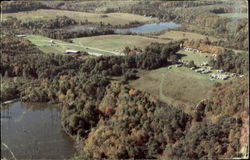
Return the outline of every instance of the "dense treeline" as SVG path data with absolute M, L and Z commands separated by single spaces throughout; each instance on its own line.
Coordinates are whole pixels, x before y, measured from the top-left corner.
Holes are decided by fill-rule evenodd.
M 73 31 L 65 29 L 50 29 L 38 30 L 34 32 L 50 38 L 55 39 L 65 40 L 68 39 L 82 37 L 95 36 L 99 35 L 114 34 L 114 30 L 113 29 L 103 28 L 99 28 L 95 29 L 89 29 L 85 30 Z
M 123 8 L 119 8 L 120 11 L 125 12 L 155 17 L 157 17 L 163 21 L 174 21 L 178 23 L 185 23 L 197 26 L 196 28 L 189 31 L 199 32 L 203 34 L 218 36 L 228 39 L 218 44 L 224 47 L 228 47 L 238 49 L 242 49 L 247 50 L 249 41 L 248 36 L 248 19 L 239 19 L 223 17 L 211 12 L 216 9 L 220 9 L 221 7 L 226 8 L 230 11 L 234 11 L 236 8 L 231 6 L 237 5 L 238 9 L 241 10 L 240 5 L 228 2 L 216 1 L 197 1 L 189 2 L 191 1 L 183 2 L 170 2 L 152 1 L 154 2 L 146 1 L 139 1 L 138 3 L 134 4 L 129 7 Z M 240 4 L 245 2 L 239 2 Z
M 10 1 L 11 2 L 7 1 L 3 1 L 5 2 L 1 2 L 1 9 L 3 13 L 7 13 L 23 11 L 27 11 L 39 9 L 46 9 L 50 8 L 49 6 L 44 4 L 40 2 L 32 1 L 14 1 L 16 2 Z
M 10 28 L 13 32 L 22 33 L 26 33 L 26 32 L 35 34 L 39 34 L 50 38 L 63 40 L 67 40 L 71 38 L 85 37 L 90 36 L 104 35 L 109 34 L 113 34 L 115 33 L 113 29 L 112 30 L 110 26 L 105 26 L 104 27 L 102 23 L 98 24 L 95 24 L 96 28 L 74 31 L 67 27 L 69 27 L 73 25 L 81 24 L 82 25 L 87 25 L 91 24 L 87 21 L 82 22 L 78 22 L 73 19 L 66 16 L 58 16 L 54 19 L 45 20 L 25 21 L 21 21 L 14 17 L 8 17 L 8 19 L 2 23 L 4 31 L 5 34 L 9 33 Z
M 249 108 L 248 99 L 248 92 L 249 83 L 247 79 L 238 79 L 238 80 L 229 82 L 223 85 L 219 85 L 213 89 L 210 95 L 207 99 L 202 101 L 196 106 L 192 121 L 190 130 L 180 141 L 177 145 L 173 146 L 167 146 L 165 152 L 166 158 L 177 159 L 181 158 L 186 159 L 204 159 L 217 158 L 242 157 L 242 153 L 244 153 L 239 151 L 244 149 L 244 152 L 247 152 L 246 144 L 249 132 L 248 127 L 249 120 L 248 119 L 248 106 Z
M 196 114 L 195 116 L 197 120 L 201 121 L 208 118 L 212 119 L 212 117 L 216 118 L 216 116 L 221 115 L 238 117 L 239 118 L 241 117 L 243 112 L 247 111 L 248 102 L 248 87 L 249 83 L 247 79 L 243 78 L 244 79 L 240 79 L 237 81 L 232 81 L 224 85 L 220 85 L 214 88 L 210 94 L 209 98 L 206 100 L 199 103 L 196 108 Z
M 85 146 L 83 148 L 85 157 L 101 159 L 129 159 L 127 158 L 144 159 L 157 158 L 157 156 L 163 152 L 166 144 L 173 144 L 177 141 L 184 135 L 190 121 L 192 117 L 183 112 L 161 103 L 153 97 L 146 93 L 137 90 L 131 89 L 118 83 L 114 83 L 107 87 L 105 95 L 101 103 L 97 108 L 101 112 L 102 116 L 97 125 L 98 127 L 92 129 L 85 142 Z M 70 112 L 68 111 L 64 113 Z
M 225 52 L 227 53 L 219 54 L 215 59 L 211 59 L 209 62 L 209 65 L 213 67 L 215 69 L 221 69 L 225 71 L 234 73 L 243 74 L 248 74 L 249 70 L 249 54 L 247 53 L 243 53 Z
M 196 40 L 188 40 L 184 41 L 183 46 L 183 47 L 190 48 L 198 49 L 200 51 L 205 53 L 216 54 L 221 54 L 227 52 L 227 50 L 225 48 L 214 45 L 212 43 L 208 38 L 204 38 L 206 39 Z
M 29 21 L 25 22 L 21 22 L 20 26 L 23 27 L 31 29 L 49 29 L 60 28 L 72 25 L 78 24 L 78 22 L 73 19 L 66 16 L 57 16 L 55 19 L 45 20 Z
M 51 29 L 67 27 L 67 26 L 74 25 L 78 24 L 78 22 L 73 19 L 66 16 L 58 16 L 54 19 L 44 20 L 24 21 L 19 20 L 16 18 L 11 16 L 6 18 L 8 19 L 2 22 L 3 27 L 5 27 L 11 29 L 20 29 L 24 28 L 29 29 Z
M 241 122 L 238 122 L 236 118 L 226 116 L 221 118 L 215 123 L 208 123 L 204 122 L 195 127 L 189 132 L 185 136 L 180 142 L 173 147 L 167 146 L 165 152 L 167 156 L 163 158 L 180 159 L 185 159 L 189 160 L 196 159 L 216 159 L 219 157 L 224 158 L 243 156 L 236 153 L 239 151 L 240 146 L 239 141 L 239 136 L 235 136 L 236 134 L 240 135 L 240 127 L 242 126 Z

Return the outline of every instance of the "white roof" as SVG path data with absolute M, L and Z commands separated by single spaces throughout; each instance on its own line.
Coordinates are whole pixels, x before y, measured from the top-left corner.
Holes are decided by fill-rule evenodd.
M 64 52 L 67 52 L 76 53 L 80 51 L 76 50 L 67 50 Z
M 26 37 L 26 35 L 15 35 L 18 37 Z

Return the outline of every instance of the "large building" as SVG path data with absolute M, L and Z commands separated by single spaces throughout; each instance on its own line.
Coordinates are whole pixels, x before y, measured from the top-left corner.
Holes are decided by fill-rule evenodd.
M 80 51 L 76 50 L 66 50 L 65 53 L 68 54 L 72 53 L 77 54 L 75 53 L 80 53 Z

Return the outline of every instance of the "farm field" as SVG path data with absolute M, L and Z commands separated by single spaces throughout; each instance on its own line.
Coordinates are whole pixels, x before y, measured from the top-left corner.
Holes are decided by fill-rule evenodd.
M 60 54 L 64 54 L 65 50 L 76 50 L 89 52 L 93 53 L 102 54 L 108 56 L 116 55 L 113 53 L 108 51 L 104 51 L 97 49 L 92 48 L 94 49 L 89 48 L 86 46 L 82 46 L 78 44 L 64 42 L 59 40 L 54 40 L 53 38 L 54 43 L 56 44 L 50 45 L 50 40 L 52 40 L 52 39 L 42 36 L 38 35 L 28 35 L 26 38 L 32 42 L 34 44 L 41 50 L 46 53 L 53 53 Z
M 91 37 L 77 38 L 73 39 L 73 41 L 75 44 L 79 44 L 86 45 L 102 49 L 111 50 L 109 51 L 119 50 L 119 51 L 123 50 L 126 46 L 133 47 L 135 46 L 140 48 L 144 48 L 152 42 L 165 43 L 169 42 L 169 40 L 158 39 L 154 38 L 150 38 L 142 36 L 132 35 L 103 35 L 101 36 L 95 36 Z
M 126 13 L 111 13 L 105 14 L 107 17 L 102 17 L 104 14 L 94 13 L 81 12 L 73 11 L 60 10 L 50 9 L 38 9 L 40 10 L 26 12 L 8 13 L 4 13 L 3 16 L 3 20 L 4 20 L 8 17 L 6 16 L 11 16 L 15 17 L 20 20 L 25 21 L 46 20 L 56 18 L 56 16 L 66 16 L 76 20 L 77 21 L 83 21 L 88 20 L 88 22 L 92 22 L 94 23 L 99 22 L 103 22 L 104 24 L 119 25 L 123 25 L 128 24 L 131 22 L 137 21 L 143 23 L 158 22 L 157 18 L 146 17 L 138 15 Z
M 209 39 L 209 40 L 214 41 L 218 40 L 217 38 L 210 36 L 203 35 L 198 33 L 189 32 L 179 31 L 169 30 L 171 31 L 167 31 L 162 34 L 156 37 L 161 38 L 162 38 L 177 40 L 184 39 L 195 40 L 204 39 L 206 37 L 210 38 Z
M 217 14 L 220 16 L 230 18 L 244 19 L 248 18 L 248 14 L 246 13 L 225 13 L 221 14 Z

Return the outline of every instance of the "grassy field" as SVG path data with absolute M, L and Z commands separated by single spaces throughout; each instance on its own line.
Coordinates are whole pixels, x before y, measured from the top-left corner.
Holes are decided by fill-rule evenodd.
M 198 102 L 199 102 L 208 96 L 209 90 L 213 87 L 215 83 L 219 82 L 220 83 L 224 83 L 231 80 L 231 78 L 227 80 L 210 80 L 210 75 L 213 73 L 217 73 L 216 71 L 212 71 L 212 73 L 207 74 L 203 74 L 197 73 L 189 68 L 183 67 L 175 67 L 175 65 L 169 69 L 166 67 L 150 71 L 139 71 L 139 79 L 130 82 L 130 85 L 135 88 L 148 92 L 157 97 L 162 101 L 173 105 L 181 107 L 185 112 L 190 113 L 192 112 L 192 108 L 196 106 Z M 195 64 L 199 65 L 207 60 L 211 57 L 206 57 L 206 54 L 201 54 L 190 52 L 186 52 L 182 50 L 179 53 L 187 55 L 181 59 L 186 60 L 194 60 Z
M 225 13 L 223 14 L 218 14 L 218 15 L 223 17 L 232 18 L 243 19 L 248 18 L 248 14 L 246 13 Z
M 101 54 L 108 56 L 114 55 L 114 54 L 108 51 L 107 52 L 98 50 L 96 49 L 92 49 L 85 47 L 87 46 L 82 46 L 78 44 L 64 42 L 59 40 L 54 40 L 53 38 L 54 43 L 56 44 L 50 45 L 50 40 L 52 40 L 52 39 L 42 36 L 38 35 L 28 35 L 26 38 L 32 42 L 34 44 L 41 50 L 46 53 L 49 53 L 64 54 L 65 49 L 66 50 L 76 50 L 89 52 Z
M 173 31 L 169 30 L 171 31 L 166 31 L 166 32 L 158 36 L 158 38 L 164 38 L 171 39 L 175 40 L 186 39 L 186 38 L 190 40 L 194 40 L 205 39 L 203 38 L 207 37 L 210 39 L 208 40 L 215 41 L 217 40 L 217 38 L 210 36 L 203 35 L 198 33 L 189 32 L 179 31 Z
M 136 46 L 137 47 L 143 48 L 153 42 L 158 42 L 165 43 L 170 42 L 167 40 L 159 39 L 144 37 L 145 36 L 123 35 L 106 35 L 89 37 L 79 38 L 73 39 L 73 43 L 69 43 L 62 41 L 53 39 L 54 43 L 56 44 L 50 45 L 50 40 L 52 40 L 52 39 L 42 36 L 38 35 L 28 35 L 26 38 L 29 40 L 45 53 L 49 53 L 64 54 L 65 49 L 66 50 L 76 50 L 89 52 L 94 53 L 102 54 L 108 56 L 110 56 L 118 54 L 118 52 L 122 51 L 126 46 L 132 47 Z
M 185 67 L 173 67 L 169 69 L 166 67 L 150 71 L 139 71 L 139 79 L 130 82 L 130 85 L 135 88 L 148 92 L 160 99 L 162 101 L 175 106 L 181 107 L 186 113 L 191 113 L 193 108 L 197 105 L 197 103 L 206 98 L 210 90 L 217 81 L 223 83 L 226 81 L 218 80 L 213 80 L 213 81 L 209 79 L 209 75 L 205 75 L 197 73 Z
M 104 49 L 112 51 L 117 50 L 121 51 L 122 50 L 127 46 L 132 47 L 137 46 L 135 47 L 143 48 L 153 42 L 166 43 L 170 41 L 168 40 L 160 39 L 144 37 L 145 36 L 125 35 L 101 35 L 103 36 L 98 36 L 79 38 L 73 39 L 73 42 L 77 44 L 87 45 L 90 46 L 102 49 Z
M 204 62 L 208 62 L 210 60 L 211 56 L 211 54 L 201 53 L 188 52 L 188 51 L 181 50 L 177 53 L 183 54 L 181 55 L 185 55 L 181 58 L 184 60 L 189 61 L 193 60 L 196 65 L 199 65 Z
M 3 16 L 3 20 L 4 20 L 8 17 L 6 16 L 11 16 L 15 17 L 20 20 L 25 21 L 31 21 L 43 19 L 43 20 L 47 20 L 55 18 L 57 16 L 65 16 L 69 17 L 78 21 L 83 21 L 87 20 L 90 22 L 102 22 L 106 24 L 110 23 L 112 25 L 123 25 L 128 24 L 131 22 L 136 21 L 144 23 L 153 22 L 158 20 L 159 19 L 155 18 L 146 17 L 138 15 L 126 13 L 113 13 L 105 14 L 108 17 L 103 18 L 100 16 L 104 14 L 91 13 L 72 11 L 61 10 L 49 9 L 38 9 L 40 10 L 24 12 L 12 13 L 4 13 Z

